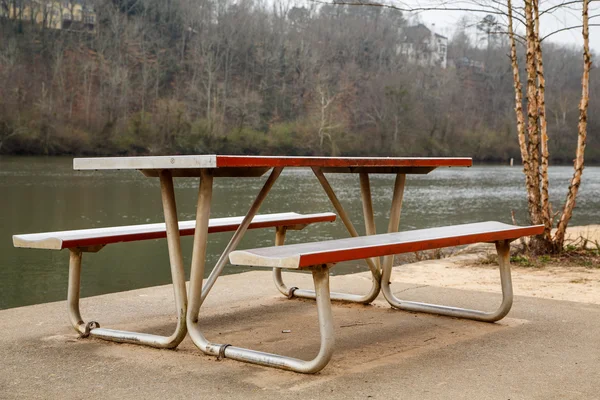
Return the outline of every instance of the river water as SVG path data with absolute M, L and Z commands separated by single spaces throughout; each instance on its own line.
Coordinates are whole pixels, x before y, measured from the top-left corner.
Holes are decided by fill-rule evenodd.
M 163 221 L 161 201 L 158 179 L 145 177 L 137 171 L 80 172 L 72 170 L 72 158 L 0 157 L 0 309 L 66 299 L 69 250 L 57 251 L 12 248 L 12 234 L 138 224 Z M 518 223 L 527 224 L 524 179 L 520 167 L 478 166 L 470 168 L 438 169 L 427 175 L 409 175 L 407 179 L 400 230 L 405 230 L 488 220 L 511 223 L 511 210 L 515 210 Z M 142 242 L 109 245 L 99 253 L 84 253 L 82 277 L 82 297 L 170 283 L 170 277 L 166 240 L 151 240 Z M 326 196 L 310 170 L 290 169 L 283 172 L 261 209 L 261 213 L 293 211 L 303 213 L 333 211 Z M 216 178 L 211 217 L 244 215 L 266 177 L 258 178 Z M 572 221 L 573 225 L 600 223 L 600 167 L 590 167 L 585 170 L 580 194 Z M 330 174 L 329 179 L 360 232 L 364 234 L 358 175 Z M 380 232 L 386 229 L 394 176 L 376 175 L 371 178 L 376 222 Z M 174 180 L 180 220 L 194 219 L 198 181 L 189 177 Z M 302 231 L 288 233 L 287 243 L 347 237 L 345 229 L 339 220 L 332 224 L 324 223 L 311 226 Z M 557 209 L 564 199 L 572 171 L 571 167 L 551 167 L 550 172 L 551 198 Z M 230 238 L 231 233 L 220 233 L 209 236 L 207 274 Z M 239 248 L 273 245 L 273 230 L 248 231 Z M 334 268 L 335 273 L 351 273 L 365 268 L 361 261 Z M 182 246 L 188 278 L 192 237 L 184 237 Z M 248 269 L 228 265 L 225 273 L 238 273 Z

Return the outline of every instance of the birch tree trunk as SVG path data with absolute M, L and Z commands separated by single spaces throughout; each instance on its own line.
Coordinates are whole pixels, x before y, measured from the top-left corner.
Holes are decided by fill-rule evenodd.
M 541 143 L 541 217 L 545 227 L 543 238 L 544 246 L 546 251 L 551 250 L 551 242 L 552 240 L 551 233 L 553 225 L 551 204 L 549 200 L 549 179 L 548 175 L 549 157 L 545 96 L 545 79 L 540 34 L 539 0 L 532 0 L 534 15 L 535 43 L 536 69 L 538 89 L 537 94 L 537 100 L 539 124 Z
M 528 146 L 529 159 L 530 163 L 529 167 L 528 194 L 528 208 L 532 224 L 540 224 L 543 222 L 541 212 L 541 201 L 539 171 L 539 129 L 538 125 L 539 119 L 537 99 L 537 73 L 535 44 L 536 42 L 535 35 L 533 11 L 533 2 L 537 0 L 525 0 L 525 9 L 527 41 L 526 56 L 527 84 L 527 124 Z
M 588 0 L 584 0 L 582 13 L 584 46 L 584 66 L 582 78 L 582 95 L 579 107 L 578 139 L 573 177 L 570 184 L 566 200 L 558 224 L 556 234 L 552 238 L 553 214 L 549 196 L 549 187 L 548 174 L 549 156 L 545 93 L 546 84 L 540 35 L 540 21 L 539 0 L 524 0 L 526 36 L 527 106 L 527 124 L 523 114 L 522 93 L 513 23 L 513 6 L 511 0 L 507 0 L 508 14 L 508 31 L 511 49 L 510 56 L 513 73 L 515 96 L 515 109 L 517 124 L 517 130 L 527 188 L 529 218 L 533 224 L 543 224 L 545 229 L 543 234 L 534 238 L 529 245 L 535 253 L 560 252 L 563 248 L 567 224 L 572 215 L 584 165 L 584 156 L 587 128 L 587 112 L 589 97 L 589 73 L 591 66 L 591 57 L 589 49 L 589 33 Z
M 522 102 L 523 104 L 522 87 L 518 63 L 515 36 L 513 25 L 512 4 L 512 0 L 507 0 L 508 10 L 508 31 L 511 51 L 510 52 L 510 56 L 513 75 L 513 83 L 515 94 L 515 112 L 516 116 L 518 140 L 522 158 L 523 166 L 523 171 L 525 175 L 527 189 L 533 184 L 530 181 L 531 170 L 530 157 L 527 146 L 527 142 L 525 130 L 525 123 Z
M 576 153 L 576 157 L 574 161 L 574 173 L 568 191 L 565 204 L 557 227 L 557 231 L 553 239 L 555 249 L 559 250 L 563 248 L 566 229 L 574 208 L 578 191 L 581 183 L 581 178 L 584 167 L 584 153 L 586 145 L 587 129 L 587 112 L 589 100 L 589 74 L 591 67 L 591 56 L 589 46 L 589 21 L 588 10 L 589 0 L 583 0 L 582 20 L 583 50 L 582 94 L 579 106 L 578 139 Z

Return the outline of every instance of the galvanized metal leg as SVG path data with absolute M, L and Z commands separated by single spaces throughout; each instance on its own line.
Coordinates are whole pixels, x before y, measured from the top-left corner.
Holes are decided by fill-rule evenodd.
M 269 177 L 240 225 L 222 254 L 203 287 L 203 280 L 205 268 L 209 218 L 212 198 L 213 178 L 207 170 L 202 170 L 201 175 L 196 215 L 196 227 L 194 237 L 189 288 L 189 305 L 186 317 L 187 325 L 191 335 L 191 331 L 199 331 L 196 325 L 200 308 L 202 304 L 227 262 L 229 253 L 235 249 L 241 240 L 252 220 L 258 211 L 263 201 L 276 180 L 281 173 L 282 168 L 275 168 Z
M 185 318 L 187 305 L 185 282 L 185 276 L 181 252 L 179 231 L 172 177 L 170 171 L 160 171 L 161 192 L 165 219 L 171 271 L 177 314 L 177 324 L 174 332 L 169 336 L 163 336 L 151 334 L 109 329 L 91 326 L 83 322 L 79 309 L 80 276 L 82 253 L 80 249 L 70 249 L 70 261 L 68 299 L 70 319 L 73 326 L 80 333 L 110 341 L 140 344 L 158 348 L 175 348 L 184 338 L 186 334 L 186 322 Z
M 79 304 L 80 298 L 80 279 L 81 273 L 82 251 L 74 247 L 73 249 L 69 249 L 70 253 L 68 286 L 68 297 L 67 299 L 70 321 L 75 330 L 82 334 L 85 332 L 85 324 L 81 316 Z
M 404 191 L 406 178 L 406 174 L 397 174 L 395 181 L 389 219 L 388 226 L 388 233 L 398 232 Z M 389 255 L 384 257 L 383 258 L 383 272 L 387 269 L 391 270 L 394 259 L 394 255 Z M 382 275 L 382 280 L 384 279 Z
M 307 290 L 303 291 L 297 287 L 292 287 L 288 288 L 286 284 L 284 283 L 282 275 L 282 268 L 273 268 L 272 276 L 275 284 L 279 292 L 291 299 L 298 289 L 301 293 L 306 292 L 311 298 L 315 298 L 313 290 Z M 287 227 L 283 226 L 278 226 L 280 227 L 276 227 L 275 246 L 280 246 L 284 244 L 287 230 Z
M 228 259 L 229 253 L 235 249 L 241 240 L 251 222 L 274 183 L 281 173 L 283 168 L 274 168 L 254 202 L 222 254 L 203 287 L 203 279 L 205 268 L 209 218 L 212 198 L 213 178 L 207 170 L 202 170 L 201 175 L 196 215 L 196 227 L 194 237 L 189 288 L 189 305 L 186 319 L 189 330 L 196 329 L 195 325 L 201 305 L 222 271 Z
M 496 243 L 496 248 L 498 255 L 502 292 L 503 298 L 500 307 L 495 311 L 489 312 L 444 306 L 410 301 L 406 301 L 399 299 L 392 293 L 389 280 L 391 275 L 391 266 L 384 265 L 382 288 L 383 295 L 391 305 L 396 308 L 408 311 L 424 312 L 487 322 L 494 322 L 499 320 L 506 316 L 510 310 L 513 300 L 513 295 L 510 268 L 510 248 L 509 241 L 500 241 Z
M 315 289 L 321 341 L 319 352 L 314 359 L 307 361 L 290 357 L 237 347 L 226 344 L 218 344 L 209 342 L 200 331 L 196 313 L 195 321 L 188 318 L 190 330 L 190 336 L 195 344 L 206 354 L 216 356 L 220 358 L 228 358 L 240 361 L 303 373 L 315 373 L 323 369 L 328 363 L 332 357 L 334 344 L 334 332 L 329 287 L 329 279 L 328 266 L 316 266 L 311 268 Z M 192 307 L 190 304 L 190 312 Z
M 376 235 L 376 225 L 375 225 L 371 191 L 369 177 L 368 173 L 359 173 L 361 192 L 361 197 L 363 208 L 363 213 L 365 224 L 366 235 Z M 381 266 L 380 259 L 381 258 L 377 257 L 372 259 L 378 270 L 381 274 Z
M 283 281 L 281 268 L 273 268 L 273 272 L 272 274 L 274 282 L 277 288 L 282 294 L 291 298 L 293 294 L 298 288 L 296 287 L 288 288 Z M 286 227 L 277 227 L 276 230 L 275 245 L 280 246 L 284 244 L 286 235 L 287 229 Z
M 203 170 L 201 174 L 196 214 L 196 226 L 194 238 L 191 269 L 189 287 L 189 305 L 186 320 L 190 334 L 192 330 L 196 330 L 195 325 L 198 319 L 199 310 L 202 303 L 202 289 L 204 272 L 205 266 L 208 229 L 212 196 L 213 178 L 207 171 Z
M 372 275 L 372 285 L 370 291 L 365 295 L 359 295 L 335 292 L 331 292 L 330 296 L 332 300 L 337 300 L 368 304 L 375 300 L 380 291 L 380 279 L 381 275 L 377 261 L 373 259 L 366 260 Z M 355 237 L 359 235 L 328 181 L 324 175 L 320 168 L 311 168 L 319 181 L 351 236 Z M 292 288 L 294 289 L 290 294 L 290 290 L 285 286 L 281 278 L 281 271 L 274 270 L 274 277 L 276 285 L 281 292 L 291 298 L 292 296 L 302 298 L 314 299 L 316 296 L 314 290 L 300 289 Z

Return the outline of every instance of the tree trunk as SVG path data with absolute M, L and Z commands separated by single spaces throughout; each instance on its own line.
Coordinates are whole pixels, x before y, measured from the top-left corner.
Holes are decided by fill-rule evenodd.
M 535 28 L 535 43 L 536 71 L 538 82 L 537 100 L 539 123 L 539 127 L 541 135 L 541 215 L 545 228 L 543 235 L 544 247 L 550 251 L 552 248 L 552 239 L 551 234 L 553 222 L 552 221 L 552 213 L 551 204 L 549 200 L 548 185 L 549 187 L 548 174 L 549 156 L 547 126 L 545 99 L 545 81 L 542 52 L 540 38 L 539 0 L 532 0 L 533 5 Z
M 515 92 L 515 111 L 517 123 L 517 130 L 518 138 L 523 164 L 523 171 L 525 175 L 527 188 L 530 186 L 530 158 L 527 147 L 527 143 L 525 131 L 525 124 L 522 103 L 522 85 L 520 80 L 520 76 L 517 56 L 515 36 L 513 28 L 512 5 L 511 0 L 507 0 L 508 8 L 508 30 L 511 50 L 510 55 L 511 62 L 513 73 L 513 84 Z
M 584 166 L 584 155 L 586 143 L 587 129 L 587 112 L 589 100 L 589 74 L 591 67 L 591 56 L 589 48 L 589 25 L 588 8 L 589 0 L 583 0 L 583 9 L 582 14 L 583 26 L 582 30 L 583 38 L 583 63 L 582 86 L 582 92 L 579 109 L 578 138 L 576 156 L 574 163 L 574 173 L 569 187 L 565 204 L 557 227 L 557 231 L 554 238 L 554 247 L 559 251 L 563 248 L 566 229 L 574 208 Z
M 528 151 L 530 158 L 529 183 L 528 186 L 528 206 L 531 223 L 536 224 L 542 224 L 542 219 L 540 203 L 541 197 L 540 193 L 539 164 L 539 140 L 538 117 L 537 90 L 535 39 L 535 34 L 533 14 L 533 0 L 525 0 L 525 7 L 527 42 L 526 61 L 527 77 L 527 108 L 528 122 L 527 126 L 528 140 Z

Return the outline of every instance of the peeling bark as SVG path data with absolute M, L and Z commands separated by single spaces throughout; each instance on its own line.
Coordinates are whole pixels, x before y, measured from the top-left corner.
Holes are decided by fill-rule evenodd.
M 511 0 L 507 0 L 508 10 L 508 29 L 510 44 L 510 54 L 513 76 L 513 84 L 515 92 L 515 110 L 517 125 L 517 131 L 523 166 L 523 170 L 526 180 L 526 185 L 529 189 L 530 183 L 530 156 L 527 147 L 527 142 L 525 130 L 525 123 L 522 104 L 523 103 L 522 94 L 522 87 L 519 70 L 517 55 L 515 36 L 513 28 L 512 2 Z
M 582 173 L 584 168 L 584 155 L 586 143 L 587 129 L 587 112 L 589 100 L 589 74 L 591 67 L 591 56 L 589 46 L 589 21 L 588 10 L 589 0 L 583 0 L 582 20 L 583 24 L 582 32 L 583 38 L 583 63 L 582 86 L 582 93 L 579 108 L 578 139 L 576 153 L 576 157 L 574 161 L 574 173 L 568 191 L 565 204 L 557 227 L 557 231 L 554 237 L 554 242 L 555 250 L 559 251 L 563 248 L 566 229 L 574 208 L 578 191 L 580 186 Z
M 539 0 L 532 0 L 533 5 L 535 29 L 535 40 L 536 72 L 538 81 L 537 100 L 539 125 L 541 140 L 541 216 L 545 228 L 543 236 L 546 247 L 551 247 L 551 243 L 552 239 L 551 234 L 553 224 L 551 206 L 549 199 L 548 186 L 549 186 L 548 175 L 549 156 L 547 126 L 545 98 L 545 81 L 542 51 L 540 38 Z
M 528 207 L 531 223 L 536 224 L 542 223 L 541 208 L 540 180 L 539 175 L 539 138 L 537 92 L 537 76 L 535 44 L 535 34 L 533 12 L 533 2 L 536 0 L 525 0 L 525 7 L 527 42 L 526 57 L 527 79 L 527 109 L 528 121 L 527 125 L 528 147 L 529 158 L 530 162 L 528 186 Z

